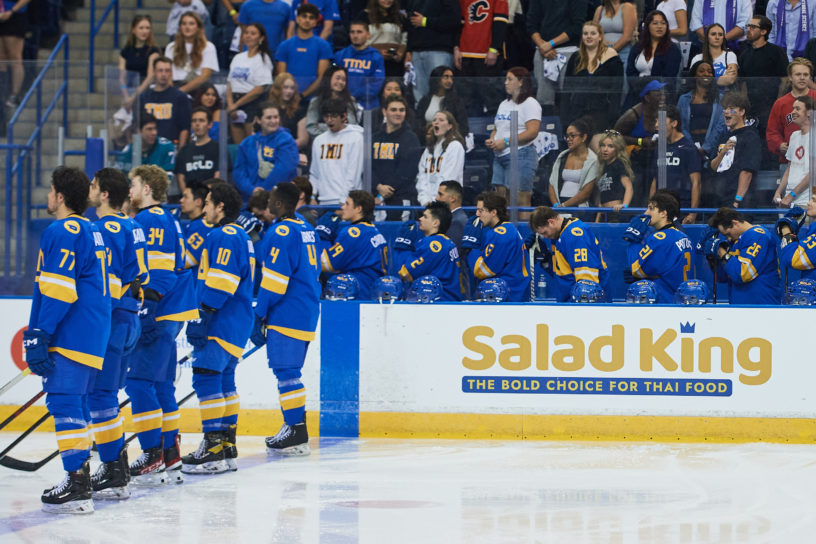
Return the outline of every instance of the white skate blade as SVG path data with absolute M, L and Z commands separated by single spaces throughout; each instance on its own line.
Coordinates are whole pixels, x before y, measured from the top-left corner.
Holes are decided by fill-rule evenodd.
M 167 484 L 167 474 L 163 471 L 161 472 L 153 472 L 146 474 L 135 476 L 131 476 L 130 484 L 140 487 L 158 487 Z
M 183 464 L 181 470 L 182 473 L 187 474 L 204 475 L 211 474 L 218 474 L 226 472 L 229 470 L 227 463 L 223 460 L 216 461 L 208 462 L 200 464 Z
M 42 511 L 47 513 L 60 514 L 90 514 L 94 512 L 94 505 L 92 499 L 88 499 L 84 500 L 71 501 L 61 504 L 52 504 L 42 503 Z
M 296 456 L 308 456 L 310 453 L 310 449 L 308 443 L 302 444 L 280 449 L 272 448 L 267 446 L 267 453 L 271 455 Z
M 179 462 L 179 468 L 166 472 L 167 478 L 167 482 L 170 484 L 181 484 L 184 482 L 184 478 L 182 472 L 181 468 L 180 470 L 181 465 Z
M 128 499 L 131 495 L 128 486 L 124 486 L 122 487 L 113 487 L 98 491 L 93 491 L 92 496 L 94 500 L 121 500 Z
M 233 458 L 230 458 L 225 460 L 228 468 L 231 471 L 237 471 L 238 469 L 237 460 Z

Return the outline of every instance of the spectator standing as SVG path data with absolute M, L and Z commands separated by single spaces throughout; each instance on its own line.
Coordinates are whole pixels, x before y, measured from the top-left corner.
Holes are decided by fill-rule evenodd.
M 774 205 L 786 209 L 792 206 L 807 207 L 810 199 L 809 183 L 810 179 L 809 140 L 810 119 L 812 112 L 816 107 L 816 100 L 808 96 L 797 97 L 794 102 L 791 115 L 793 122 L 800 128 L 790 135 L 786 157 L 790 164 L 785 171 L 774 195 Z
M 405 57 L 405 62 L 411 62 L 414 68 L 416 77 L 415 99 L 419 101 L 429 92 L 428 82 L 431 71 L 440 65 L 453 66 L 453 50 L 460 23 L 460 11 L 457 0 L 405 0 L 404 8 L 409 20 L 407 43 L 409 54 Z
M 276 70 L 278 74 L 286 72 L 290 73 L 294 76 L 302 97 L 312 96 L 317 90 L 321 78 L 328 67 L 332 56 L 332 47 L 323 39 L 314 35 L 313 31 L 320 15 L 318 8 L 312 4 L 303 4 L 297 10 L 295 34 L 280 44 L 275 54 Z
M 161 55 L 161 51 L 154 40 L 150 15 L 136 15 L 132 21 L 127 43 L 120 52 L 119 65 L 120 74 L 119 78 L 123 101 L 123 107 L 130 112 L 135 98 L 145 91 L 152 82 L 153 78 L 152 62 Z M 138 73 L 138 80 L 131 80 L 132 72 Z M 130 94 L 129 88 L 136 87 Z
M 803 56 L 808 40 L 816 36 L 816 0 L 769 0 L 766 9 L 766 16 L 775 23 L 768 36 L 768 41 L 782 48 L 786 51 L 789 60 Z
M 609 130 L 602 134 L 599 143 L 600 150 L 599 159 L 600 176 L 597 181 L 597 188 L 599 192 L 600 206 L 609 207 L 618 212 L 622 209 L 629 207 L 634 195 L 633 186 L 634 175 L 623 137 L 617 131 Z M 617 222 L 619 218 L 617 214 L 607 217 L 607 222 Z M 602 214 L 598 213 L 596 221 L 600 222 Z
M 10 91 L 4 104 L 10 108 L 16 108 L 19 103 L 19 97 L 24 79 L 23 54 L 23 48 L 28 16 L 27 7 L 30 0 L 0 0 L 3 10 L 0 14 L 0 69 L 0 74 L 10 72 Z M 0 90 L 4 94 L 7 92 L 0 81 Z
M 416 118 L 416 129 L 421 139 L 424 139 L 426 124 L 432 122 L 435 115 L 438 111 L 443 110 L 451 112 L 456 119 L 462 133 L 467 134 L 469 130 L 467 111 L 464 102 L 460 97 L 454 83 L 454 71 L 448 66 L 442 65 L 436 67 L 431 71 L 429 79 L 429 92 L 424 95 L 417 105 Z
M 386 77 L 402 77 L 405 71 L 404 60 L 407 48 L 408 24 L 407 17 L 401 12 L 398 0 L 368 0 L 367 7 L 356 15 L 355 19 L 366 23 L 370 34 L 369 45 L 378 50 L 383 57 Z
M 298 11 L 301 6 L 310 4 L 316 6 L 318 10 L 318 16 L 316 20 L 316 24 L 312 32 L 316 36 L 318 36 L 329 43 L 332 43 L 332 34 L 334 26 L 334 22 L 340 20 L 340 15 L 336 0 L 293 0 L 292 5 L 290 20 L 287 31 L 287 39 L 296 35 L 297 19 Z
M 447 180 L 455 180 L 462 183 L 465 157 L 464 139 L 460 133 L 455 119 L 451 113 L 443 110 L 436 113 L 432 125 L 432 137 L 426 140 L 426 147 L 419 161 L 419 170 L 416 183 L 418 201 L 422 205 L 426 205 L 434 200 L 437 194 L 440 182 Z
M 681 121 L 680 125 L 685 136 L 691 140 L 702 152 L 706 158 L 716 156 L 717 148 L 722 137 L 728 130 L 725 125 L 723 118 L 719 91 L 713 76 L 713 69 L 709 63 L 703 61 L 699 61 L 692 65 L 689 74 L 692 79 L 692 89 L 679 97 L 677 105 L 681 115 Z
M 347 124 L 347 116 L 345 104 L 340 99 L 332 98 L 321 103 L 321 111 L 328 130 L 314 139 L 312 147 L 312 156 L 309 180 L 313 187 L 313 193 L 319 204 L 339 204 L 345 201 L 351 191 L 362 189 L 363 154 L 364 146 L 362 126 Z
M 463 190 L 462 185 L 458 182 L 454 180 L 446 180 L 441 183 L 438 190 L 436 200 L 446 203 L 451 211 L 452 217 L 451 224 L 447 231 L 447 235 L 456 245 L 461 254 L 461 248 L 462 238 L 465 226 L 468 222 L 468 217 L 466 213 L 462 208 Z
M 378 94 L 385 78 L 384 59 L 377 49 L 367 45 L 370 37 L 367 24 L 355 20 L 350 23 L 349 27 L 350 45 L 336 53 L 334 57 L 334 64 L 345 67 L 348 77 L 348 87 L 351 94 L 364 110 L 372 109 L 379 107 Z
M 258 108 L 262 102 L 268 85 L 272 84 L 272 62 L 267 43 L 264 27 L 259 23 L 251 23 L 244 28 L 243 35 L 243 40 L 247 50 L 236 55 L 231 62 L 227 83 L 226 92 L 227 112 L 230 117 L 230 131 L 234 142 L 240 142 L 254 132 L 254 119 L 259 115 Z M 245 115 L 245 123 L 239 116 L 239 111 L 243 111 Z
M 284 0 L 248 0 L 241 6 L 241 10 L 238 14 L 238 21 L 242 26 L 243 30 L 252 23 L 257 23 L 264 27 L 266 40 L 270 54 L 273 58 L 279 45 L 285 38 L 291 14 L 290 5 Z
M 630 52 L 637 23 L 637 13 L 635 5 L 626 0 L 605 0 L 596 8 L 593 20 L 601 26 L 604 43 L 615 50 L 625 67 Z
M 404 77 L 387 77 L 379 94 L 379 98 L 380 104 L 385 104 L 385 101 L 388 96 L 400 96 L 406 99 L 406 123 L 411 127 L 416 127 L 416 115 L 414 109 L 411 104 L 412 100 L 407 95 L 406 89 L 403 82 Z M 372 112 L 372 127 L 378 127 L 385 122 L 382 112 L 382 108 Z
M 630 89 L 627 104 L 631 105 L 636 97 L 641 93 L 645 85 L 654 78 L 676 78 L 680 71 L 682 60 L 682 55 L 678 46 L 671 41 L 668 31 L 668 23 L 664 13 L 657 11 L 652 11 L 646 16 L 639 41 L 632 49 L 627 61 L 626 72 L 627 82 Z
M 279 107 L 282 126 L 288 129 L 295 139 L 301 153 L 308 148 L 309 136 L 306 130 L 306 123 L 305 119 L 307 103 L 298 92 L 297 83 L 292 75 L 288 73 L 281 73 L 276 76 L 270 89 L 268 99 Z
M 685 0 L 663 0 L 657 5 L 656 9 L 664 13 L 667 19 L 669 27 L 669 31 L 671 38 L 675 41 L 682 41 L 687 37 L 689 29 L 688 22 L 687 4 Z
M 187 94 L 172 86 L 172 61 L 166 57 L 158 57 L 153 63 L 155 82 L 154 86 L 143 93 L 141 97 L 142 109 L 142 116 L 146 113 L 154 116 L 158 122 L 158 135 L 167 139 L 181 147 L 188 141 L 191 116 L 191 104 L 190 98 Z
M 165 56 L 173 60 L 173 83 L 181 91 L 188 94 L 192 94 L 208 81 L 214 72 L 219 72 L 217 53 L 214 45 L 206 39 L 202 20 L 200 16 L 193 12 L 186 12 L 181 17 L 179 25 L 179 31 L 173 41 L 165 49 Z
M 561 81 L 561 75 L 568 56 L 575 51 L 581 36 L 581 30 L 587 14 L 587 0 L 575 0 L 568 2 L 560 0 L 530 0 L 526 23 L 527 29 L 537 49 L 533 61 L 535 78 L 538 85 L 537 98 L 540 104 L 546 108 L 545 112 L 548 116 L 554 112 L 555 97 L 557 86 Z
M 794 100 L 799 97 L 808 95 L 816 99 L 816 90 L 810 89 L 813 73 L 813 65 L 806 58 L 797 58 L 788 65 L 787 71 L 792 90 L 775 101 L 769 115 L 766 133 L 767 146 L 771 153 L 777 156 L 779 162 L 782 166 L 780 172 L 788 161 L 784 158 L 787 152 L 789 137 L 798 127 L 793 123 L 791 115 Z
M 592 196 L 598 174 L 598 158 L 596 154 L 588 145 L 592 132 L 591 126 L 586 118 L 574 120 L 567 128 L 565 135 L 567 149 L 560 153 L 554 162 L 549 180 L 548 193 L 553 208 L 561 206 L 567 207 L 586 206 Z
M 211 29 L 209 12 L 206 6 L 202 0 L 168 0 L 168 3 L 172 4 L 165 27 L 166 33 L 172 43 L 179 30 L 181 17 L 188 12 L 192 12 L 198 15 L 202 22 L 202 26 L 208 34 Z
M 322 76 L 317 94 L 314 99 L 310 102 L 307 110 L 305 127 L 309 135 L 314 138 L 327 131 L 328 127 L 323 121 L 322 106 L 327 100 L 334 99 L 341 101 L 345 107 L 347 123 L 354 125 L 360 125 L 360 113 L 357 102 L 352 96 L 347 84 L 348 75 L 344 66 L 332 65 Z

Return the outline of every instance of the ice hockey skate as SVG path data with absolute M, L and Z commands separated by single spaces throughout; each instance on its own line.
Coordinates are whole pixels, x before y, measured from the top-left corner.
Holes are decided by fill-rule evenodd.
M 114 461 L 102 463 L 91 477 L 91 482 L 93 493 L 93 498 L 99 500 L 122 500 L 130 497 L 130 492 L 128 485 L 130 478 L 130 473 L 126 447 L 123 447 L 118 459 Z
M 308 432 L 306 427 L 305 414 L 303 421 L 291 427 L 285 423 L 274 437 L 267 437 L 265 441 L 268 454 L 277 454 L 291 456 L 305 456 L 310 454 L 310 449 L 308 443 Z
M 133 485 L 149 487 L 164 485 L 167 481 L 167 476 L 161 446 L 145 450 L 129 467 L 130 471 L 131 482 Z
M 44 491 L 41 497 L 43 511 L 48 513 L 69 514 L 89 514 L 94 512 L 89 463 L 87 459 L 79 470 L 66 473 L 65 477 L 61 483 Z
M 183 457 L 181 471 L 186 474 L 217 474 L 229 471 L 228 466 L 225 460 L 224 449 L 222 442 L 222 433 L 219 431 L 212 431 L 204 434 L 204 437 L 196 451 Z

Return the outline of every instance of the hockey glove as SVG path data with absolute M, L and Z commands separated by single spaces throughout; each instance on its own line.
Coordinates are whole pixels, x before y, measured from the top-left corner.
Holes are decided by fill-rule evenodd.
M 192 345 L 194 349 L 202 349 L 206 346 L 207 340 L 207 334 L 210 322 L 216 311 L 212 308 L 202 306 L 199 310 L 199 318 L 188 322 L 186 332 L 188 342 Z
M 262 152 L 260 146 L 257 153 L 258 163 L 257 175 L 262 179 L 267 178 L 274 168 L 274 163 L 269 162 L 263 159 Z
M 337 236 L 337 231 L 341 221 L 340 217 L 333 212 L 330 211 L 323 214 L 318 221 L 318 223 L 315 228 L 318 234 L 321 239 L 332 244 L 334 243 Z
M 722 246 L 727 252 L 728 247 L 728 243 L 726 241 L 719 238 L 710 238 L 704 242 L 704 253 L 707 257 L 711 257 L 716 259 L 720 259 L 719 250 Z
M 477 226 L 472 225 L 474 224 L 467 225 L 464 230 L 461 246 L 463 250 L 479 249 L 481 245 L 482 228 L 481 223 Z
M 535 233 L 532 233 L 526 237 L 524 241 L 524 245 L 527 250 L 534 249 L 534 261 L 544 268 L 548 267 L 551 262 L 552 257 L 552 253 L 544 240 Z
M 161 332 L 155 318 L 157 308 L 159 301 L 148 298 L 146 293 L 146 297 L 139 311 L 139 315 L 142 332 L 141 341 L 148 344 L 156 341 L 160 337 Z
M 718 229 L 708 226 L 704 229 L 703 233 L 697 242 L 695 248 L 695 252 L 699 254 L 705 254 L 705 250 L 704 246 L 708 240 L 719 237 L 720 234 Z
M 50 358 L 48 350 L 51 339 L 51 335 L 40 329 L 27 329 L 23 335 L 23 346 L 26 352 L 26 361 L 31 372 L 39 376 L 44 376 L 52 372 L 55 366 L 54 361 Z
M 257 346 L 263 346 L 266 342 L 266 330 L 265 321 L 256 315 L 255 320 L 250 338 L 251 342 Z
M 253 233 L 260 234 L 263 228 L 263 223 L 254 215 L 243 210 L 234 221 L 243 228 L 248 235 L 252 236 Z
M 396 251 L 415 251 L 417 243 L 422 236 L 422 234 L 416 221 L 405 221 L 402 226 L 394 242 L 393 249 Z
M 626 241 L 632 243 L 642 243 L 643 239 L 645 238 L 650 221 L 650 217 L 646 214 L 642 214 L 631 219 L 629 224 L 625 231 L 623 238 Z

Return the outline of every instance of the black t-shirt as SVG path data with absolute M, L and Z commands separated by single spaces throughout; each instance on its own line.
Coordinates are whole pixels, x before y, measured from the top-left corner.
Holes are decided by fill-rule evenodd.
M 757 78 L 746 81 L 747 91 L 754 115 L 767 116 L 778 94 L 779 78 L 787 76 L 788 59 L 785 50 L 771 42 L 756 49 L 747 44 L 738 58 L 738 74 L 740 78 Z M 766 119 L 759 119 L 764 126 Z
M 215 173 L 218 169 L 218 161 L 219 147 L 217 141 L 211 140 L 203 145 L 199 146 L 192 142 L 188 143 L 178 152 L 175 162 L 175 172 L 185 176 L 185 182 L 196 181 L 205 181 L 211 178 L 215 177 Z
M 754 174 L 760 169 L 762 154 L 762 147 L 759 135 L 754 126 L 746 126 L 725 134 L 720 142 L 720 146 L 725 145 L 730 137 L 736 137 L 736 142 L 733 161 L 729 169 L 717 173 L 717 192 L 729 198 L 736 194 L 738 186 L 740 172 L 745 170 Z
M 603 172 L 599 179 L 597 184 L 600 195 L 600 200 L 601 204 L 612 201 L 623 200 L 625 190 L 621 181 L 621 177 L 629 177 L 622 162 L 618 159 L 604 167 Z
M 666 188 L 677 192 L 680 198 L 681 207 L 690 207 L 691 195 L 691 183 L 690 174 L 695 172 L 699 173 L 703 167 L 700 155 L 694 144 L 686 136 L 673 143 L 667 143 L 666 156 Z M 653 178 L 657 179 L 657 166 L 656 161 L 653 167 Z
M 138 72 L 142 80 L 147 76 L 148 61 L 151 54 L 158 53 L 161 55 L 161 51 L 158 47 L 145 45 L 141 47 L 126 46 L 120 50 L 120 56 L 125 59 L 125 68 L 127 71 Z

